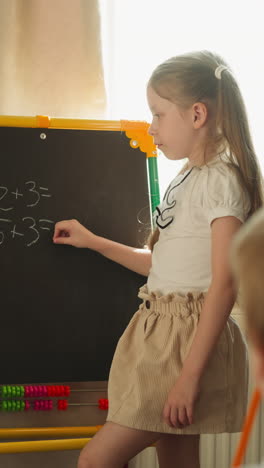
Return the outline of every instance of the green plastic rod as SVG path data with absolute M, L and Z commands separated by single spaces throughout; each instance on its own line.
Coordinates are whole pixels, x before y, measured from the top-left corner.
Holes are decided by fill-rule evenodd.
M 148 167 L 149 187 L 150 191 L 151 209 L 152 213 L 154 212 L 157 206 L 160 202 L 159 181 L 158 176 L 157 157 L 149 157 L 148 160 Z

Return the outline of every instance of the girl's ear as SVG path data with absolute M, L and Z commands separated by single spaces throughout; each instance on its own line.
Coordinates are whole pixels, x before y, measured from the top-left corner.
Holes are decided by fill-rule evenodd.
M 202 127 L 206 122 L 208 117 L 208 112 L 207 108 L 205 104 L 201 102 L 197 102 L 192 106 L 192 110 L 193 124 L 194 129 L 198 129 Z

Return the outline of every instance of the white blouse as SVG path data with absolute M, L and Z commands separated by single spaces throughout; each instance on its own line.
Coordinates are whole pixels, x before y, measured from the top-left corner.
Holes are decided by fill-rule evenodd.
M 249 198 L 243 190 L 239 182 L 237 174 L 223 161 L 218 157 L 201 167 L 195 167 L 176 177 L 169 186 L 162 202 L 157 208 L 154 214 L 154 220 L 160 231 L 160 237 L 154 248 L 152 255 L 152 264 L 147 283 L 149 291 L 161 294 L 167 294 L 172 292 L 185 293 L 192 291 L 207 291 L 211 281 L 211 223 L 216 218 L 227 216 L 236 216 L 242 223 L 246 220 L 250 207 Z

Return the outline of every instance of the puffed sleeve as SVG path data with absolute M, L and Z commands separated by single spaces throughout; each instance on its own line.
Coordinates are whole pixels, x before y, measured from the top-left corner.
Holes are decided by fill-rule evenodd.
M 236 169 L 231 169 L 227 164 L 223 163 L 211 167 L 207 167 L 204 176 L 204 206 L 209 224 L 211 224 L 214 219 L 226 216 L 233 216 L 239 219 L 243 223 L 247 218 L 250 207 L 250 201 L 247 192 L 243 189 L 239 180 L 239 176 L 236 172 Z

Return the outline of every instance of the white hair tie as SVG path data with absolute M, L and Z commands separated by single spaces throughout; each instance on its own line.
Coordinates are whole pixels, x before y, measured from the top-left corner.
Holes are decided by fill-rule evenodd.
M 223 65 L 219 65 L 215 70 L 215 74 L 216 78 L 220 80 L 221 78 L 221 74 L 223 71 L 228 69 L 228 67 Z

